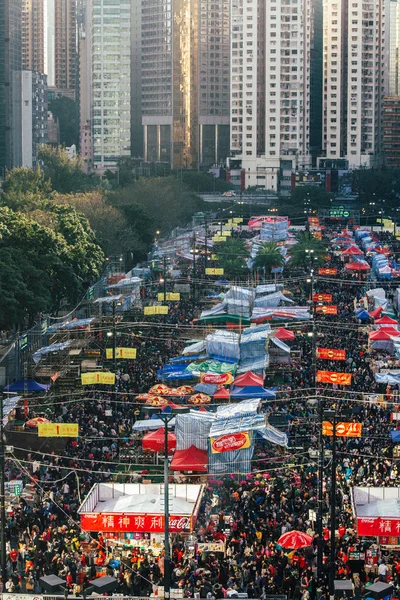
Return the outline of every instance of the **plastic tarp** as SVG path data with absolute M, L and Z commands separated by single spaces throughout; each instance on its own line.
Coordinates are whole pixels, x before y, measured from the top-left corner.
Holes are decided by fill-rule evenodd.
M 137 420 L 134 424 L 132 428 L 133 431 L 144 431 L 157 430 L 164 427 L 164 422 L 158 418 L 152 419 Z M 169 429 L 175 425 L 175 417 L 168 423 Z
M 278 291 L 283 288 L 283 284 L 267 284 L 263 285 L 258 285 L 256 288 L 256 295 L 269 294 Z
M 142 280 L 140 278 L 136 277 L 132 277 L 130 278 L 126 278 L 122 279 L 118 282 L 112 285 L 106 287 L 108 288 L 105 289 L 111 289 L 124 287 L 140 285 Z
M 355 311 L 355 316 L 357 319 L 364 320 L 368 320 L 370 317 L 369 313 L 364 309 L 360 308 Z
M 23 380 L 25 379 L 21 379 L 16 382 L 9 384 L 3 388 L 3 392 L 24 392 L 26 388 L 27 392 L 47 392 L 50 387 L 50 385 L 45 384 L 41 384 L 32 379 Z
M 225 299 L 228 300 L 233 299 L 231 300 L 241 301 L 249 303 L 253 302 L 254 296 L 254 291 L 255 290 L 237 286 L 232 286 L 229 291 L 225 293 Z
M 221 314 L 225 312 L 226 310 L 226 302 L 224 301 L 215 305 L 210 309 L 205 310 L 201 312 L 200 318 L 204 318 Z
M 243 300 L 231 299 L 227 299 L 227 313 L 229 314 L 240 315 L 249 318 L 251 311 L 250 302 Z
M 268 295 L 256 297 L 254 303 L 254 307 L 278 307 L 281 303 L 286 302 L 294 305 L 294 301 L 286 297 L 282 292 L 279 291 Z
M 400 443 L 400 430 L 393 430 L 389 432 L 391 433 L 390 434 L 392 442 L 396 443 Z
M 208 469 L 208 454 L 207 450 L 201 450 L 193 445 L 185 450 L 176 450 L 173 457 L 170 467 L 172 470 L 179 471 L 190 471 L 207 473 Z
M 49 346 L 43 347 L 38 350 L 32 354 L 32 358 L 36 365 L 38 364 L 43 356 L 53 352 L 59 352 L 65 349 L 72 344 L 72 340 L 66 340 L 68 341 L 53 344 Z
M 273 444 L 279 445 L 284 447 L 288 447 L 288 438 L 286 434 L 280 431 L 271 425 L 267 425 L 266 427 L 262 429 L 257 431 L 258 435 L 259 435 L 264 439 Z
M 202 317 L 198 318 L 196 322 L 199 324 L 216 324 L 221 323 L 225 324 L 229 323 L 240 324 L 244 326 L 250 325 L 250 318 L 241 315 L 227 314 L 223 313 L 218 315 L 213 315 L 206 317 Z
M 271 331 L 269 324 L 263 325 L 252 328 L 248 328 L 243 331 L 240 342 L 240 366 L 260 360 L 264 361 L 267 353 L 266 350 L 266 342 Z M 250 368 L 245 370 L 251 370 Z
M 260 358 L 256 358 L 245 360 L 241 360 L 241 361 L 236 371 L 237 374 L 245 373 L 250 370 L 256 373 L 262 374 L 269 363 L 269 356 L 270 355 L 266 354 Z
M 82 319 L 76 319 L 69 321 L 64 322 L 53 325 L 48 328 L 47 332 L 51 332 L 59 330 L 71 330 L 77 328 L 84 328 L 91 324 L 94 320 L 94 317 L 90 318 Z
M 115 301 L 119 301 L 119 300 L 123 299 L 123 295 L 119 294 L 120 295 L 115 295 L 103 297 L 97 299 L 93 301 L 94 304 L 99 303 L 111 303 Z
M 176 443 L 177 450 L 184 450 L 189 448 L 193 445 L 202 450 L 208 450 L 208 438 L 211 426 L 215 418 L 215 413 L 195 411 L 190 411 L 190 414 L 178 414 L 175 418 L 175 432 L 177 444 Z
M 208 357 L 204 354 L 187 354 L 189 355 L 184 355 L 177 357 L 176 357 L 169 359 L 168 364 L 169 365 L 184 363 L 188 363 L 192 362 L 196 360 L 203 360 L 207 358 Z
M 311 318 L 309 307 L 282 307 L 270 308 L 254 307 L 251 320 L 257 322 L 265 320 L 299 321 L 308 320 Z
M 202 342 L 197 342 L 186 347 L 182 352 L 183 355 L 190 355 L 194 354 L 195 355 L 202 352 L 207 349 L 206 348 L 206 342 L 204 341 L 200 341 Z
M 247 386 L 242 388 L 234 388 L 231 394 L 231 399 L 261 398 L 266 399 L 276 399 L 276 394 L 267 389 L 266 389 L 261 386 Z
M 380 383 L 392 385 L 396 385 L 400 384 L 400 374 L 394 373 L 393 375 L 389 372 L 385 373 L 376 373 L 375 376 L 375 382 Z
M 196 392 L 203 393 L 210 396 L 213 396 L 218 388 L 218 385 L 200 383 L 194 386 L 195 393 Z
M 230 363 L 213 360 L 209 360 L 201 363 L 192 363 L 187 367 L 187 371 L 192 373 L 197 372 L 201 372 L 220 373 L 218 374 L 229 372 L 236 373 L 237 363 Z
M 215 333 L 208 335 L 206 339 L 207 353 L 209 357 L 215 356 L 238 360 L 240 355 L 239 342 L 239 335 L 233 332 L 218 330 Z
M 276 337 L 271 337 L 270 339 L 272 343 L 286 353 L 290 353 L 291 350 L 289 346 L 283 342 L 283 341 Z
M 10 396 L 12 397 L 7 397 L 2 400 L 3 402 L 3 423 L 4 427 L 7 424 L 9 415 L 11 411 L 15 409 L 19 401 L 20 399 L 21 401 L 21 396 Z

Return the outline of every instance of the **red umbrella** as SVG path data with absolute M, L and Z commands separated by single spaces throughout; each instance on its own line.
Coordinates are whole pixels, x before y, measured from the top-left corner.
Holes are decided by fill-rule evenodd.
M 366 271 L 370 270 L 370 267 L 368 263 L 364 262 L 351 262 L 347 264 L 346 263 L 345 268 L 350 271 Z
M 164 451 L 165 443 L 165 432 L 163 427 L 157 430 L 149 433 L 145 435 L 142 441 L 142 445 L 143 449 L 152 451 L 156 452 L 160 452 Z M 176 448 L 176 437 L 174 433 L 168 432 L 168 452 L 170 452 Z
M 293 549 L 297 549 L 306 547 L 312 545 L 313 541 L 313 537 L 303 532 L 297 530 L 293 530 L 284 534 L 279 538 L 277 542 L 282 548 Z

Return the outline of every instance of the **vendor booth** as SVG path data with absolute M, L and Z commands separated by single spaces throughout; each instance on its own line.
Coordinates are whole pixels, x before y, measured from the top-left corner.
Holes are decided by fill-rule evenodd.
M 354 515 L 357 527 L 357 532 L 359 537 L 378 537 L 381 544 L 389 546 L 399 546 L 400 528 L 400 488 L 396 487 L 391 488 L 385 487 L 354 487 L 352 490 L 352 502 Z
M 145 546 L 154 553 L 158 554 L 162 551 L 164 538 L 164 509 L 163 488 L 162 484 L 135 484 L 101 483 L 94 485 L 79 509 L 82 530 L 92 532 L 102 532 L 105 538 L 115 543 L 134 546 Z M 204 485 L 176 484 L 169 484 L 169 530 L 171 534 L 190 534 L 194 529 L 204 489 Z

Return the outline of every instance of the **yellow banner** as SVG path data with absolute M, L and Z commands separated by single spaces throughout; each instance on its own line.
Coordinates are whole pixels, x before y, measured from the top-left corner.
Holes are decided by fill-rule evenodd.
M 214 236 L 212 239 L 213 242 L 215 243 L 222 242 L 226 241 L 226 237 L 224 236 Z
M 231 235 L 231 231 L 229 230 L 224 230 L 223 232 L 223 236 L 228 237 L 232 236 Z
M 168 306 L 149 306 L 144 308 L 144 315 L 167 315 L 168 313 Z
M 93 373 L 81 373 L 81 381 L 82 385 L 91 385 L 98 384 L 115 385 L 115 374 L 110 372 L 95 372 Z
M 169 301 L 180 301 L 180 293 L 176 293 L 168 292 L 166 294 L 166 300 Z M 158 301 L 164 301 L 164 293 L 158 293 Z
M 62 423 L 58 424 L 54 423 L 38 423 L 38 437 L 72 437 L 76 438 L 79 434 L 79 428 L 78 424 L 69 424 Z
M 243 218 L 233 218 L 233 222 L 237 224 L 239 224 L 243 222 Z
M 137 355 L 137 349 L 135 348 L 125 348 L 119 347 L 121 348 L 116 348 L 116 359 L 136 359 Z M 106 358 L 109 359 L 113 359 L 113 349 L 111 348 L 107 348 L 106 351 Z
M 224 273 L 224 269 L 222 268 L 206 268 L 205 272 L 207 276 L 208 275 L 223 275 Z

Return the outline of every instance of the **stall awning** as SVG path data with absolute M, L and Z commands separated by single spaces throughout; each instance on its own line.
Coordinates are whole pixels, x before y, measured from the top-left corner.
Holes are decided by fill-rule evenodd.
M 176 450 L 171 463 L 171 470 L 187 471 L 202 472 L 206 473 L 208 470 L 208 451 L 200 450 L 193 445 L 191 447 L 185 450 Z

